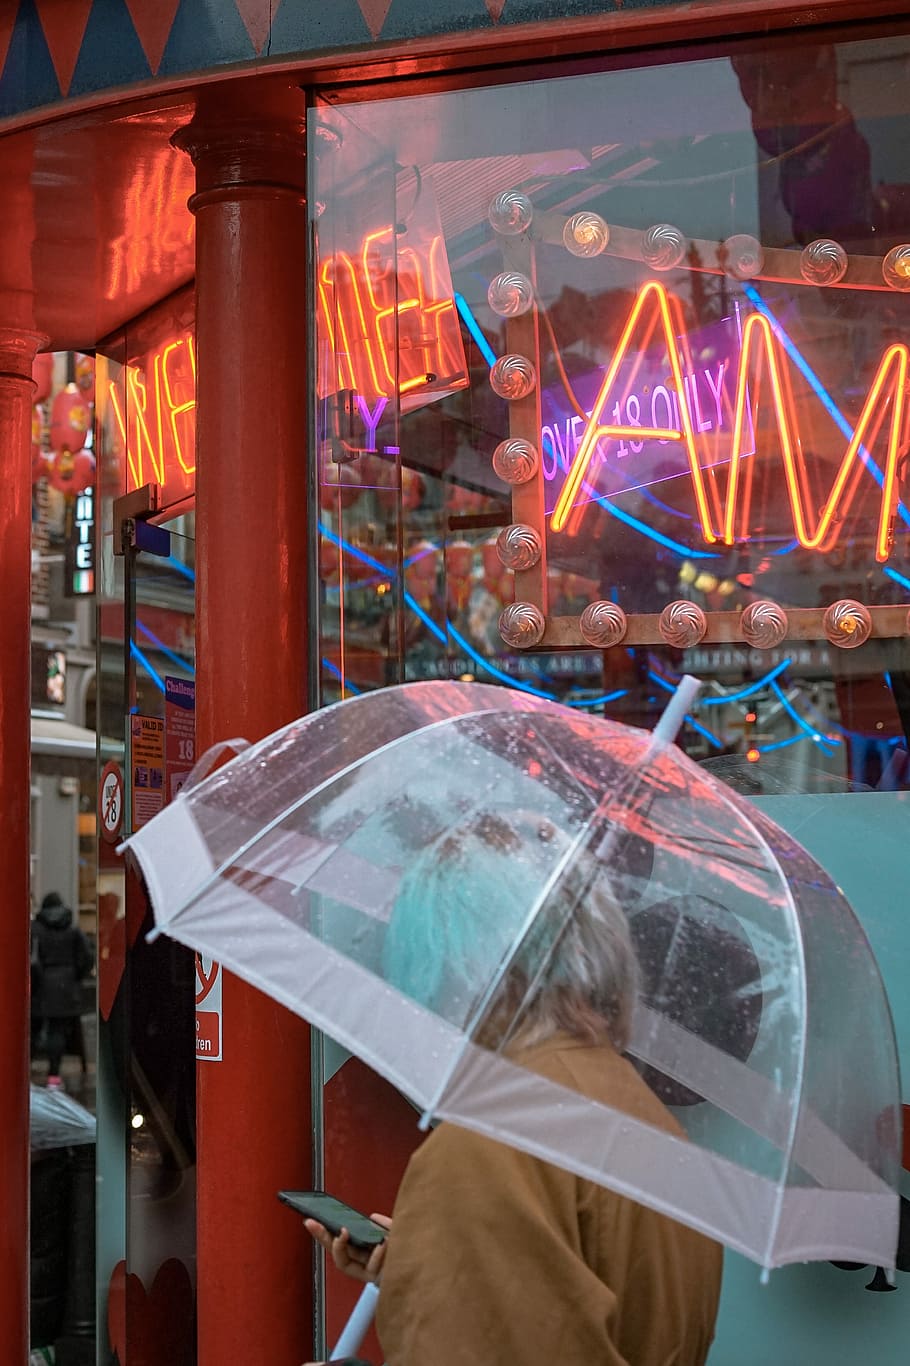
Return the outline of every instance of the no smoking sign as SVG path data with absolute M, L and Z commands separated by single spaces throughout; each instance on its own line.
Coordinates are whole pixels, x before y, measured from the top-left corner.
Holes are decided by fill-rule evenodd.
M 196 1057 L 201 1060 L 216 1061 L 222 1058 L 222 975 L 220 965 L 210 958 L 196 954 L 196 988 L 195 997 Z

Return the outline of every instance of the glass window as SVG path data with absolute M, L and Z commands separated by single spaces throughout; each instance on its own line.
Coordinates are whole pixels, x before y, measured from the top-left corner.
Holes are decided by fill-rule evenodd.
M 465 677 L 510 684 L 641 724 L 651 724 L 682 670 L 707 680 L 683 743 L 747 792 L 904 787 L 909 701 L 906 636 L 910 581 L 910 512 L 907 507 L 910 271 L 910 132 L 902 79 L 909 45 L 903 38 L 827 43 L 787 36 L 786 44 L 742 45 L 732 55 L 637 61 L 633 66 L 369 102 L 324 101 L 312 128 L 318 262 L 317 356 L 322 700 L 410 678 Z

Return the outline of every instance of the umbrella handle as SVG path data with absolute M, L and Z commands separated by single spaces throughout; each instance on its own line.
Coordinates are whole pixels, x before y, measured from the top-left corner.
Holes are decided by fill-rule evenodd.
M 379 1293 L 378 1286 L 367 1282 L 330 1356 L 330 1361 L 356 1354 L 371 1325 L 376 1312 Z
M 245 739 L 238 737 L 216 743 L 207 749 L 200 757 L 186 778 L 181 791 L 188 792 L 205 778 L 223 755 L 229 752 L 238 755 L 250 747 L 250 742 Z
M 652 732 L 652 745 L 673 744 L 685 718 L 701 687 L 701 681 L 693 676 L 684 674 Z

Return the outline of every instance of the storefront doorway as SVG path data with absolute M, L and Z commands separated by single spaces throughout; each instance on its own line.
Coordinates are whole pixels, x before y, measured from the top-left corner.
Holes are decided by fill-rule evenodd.
M 120 1359 L 160 1351 L 163 1332 L 175 1361 L 194 1360 L 195 1212 L 196 1159 L 194 1010 L 199 981 L 192 953 L 169 941 L 146 942 L 151 920 L 144 888 L 115 852 L 118 839 L 147 822 L 178 790 L 194 763 L 194 604 L 195 550 L 191 512 L 154 524 L 114 497 L 102 550 L 99 592 L 99 713 L 109 734 L 123 736 L 124 760 L 119 767 L 121 822 L 103 820 L 100 847 L 98 1000 L 99 1044 L 97 1093 L 99 1198 L 97 1254 L 97 1317 L 100 1361 L 112 1350 Z

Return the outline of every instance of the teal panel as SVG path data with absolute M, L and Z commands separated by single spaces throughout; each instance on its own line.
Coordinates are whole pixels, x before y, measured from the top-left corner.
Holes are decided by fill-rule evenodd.
M 903 1366 L 910 1361 L 910 1275 L 897 1274 L 897 1292 L 877 1293 L 864 1289 L 872 1278 L 871 1270 L 845 1272 L 826 1264 L 792 1267 L 772 1273 L 768 1286 L 760 1286 L 758 1267 L 728 1253 L 720 1317 L 709 1366 Z M 907 897 L 908 837 L 910 833 L 910 793 L 863 793 L 838 795 L 764 797 L 756 803 L 814 854 L 844 890 L 866 931 L 881 968 L 892 1007 L 901 1056 L 904 1102 L 910 1101 L 910 910 Z M 910 1174 L 905 1174 L 904 1194 L 910 1196 Z

